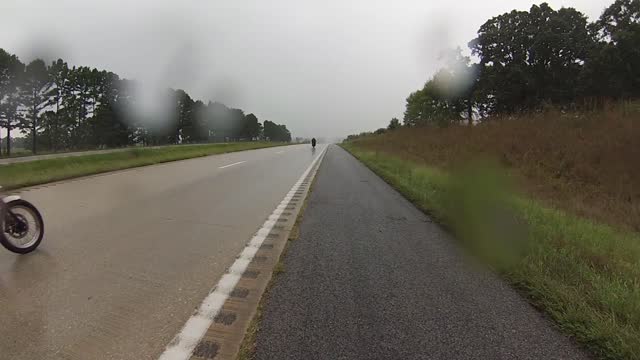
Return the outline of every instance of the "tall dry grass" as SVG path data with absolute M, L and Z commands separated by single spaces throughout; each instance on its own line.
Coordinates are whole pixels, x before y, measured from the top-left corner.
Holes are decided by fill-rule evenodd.
M 537 199 L 574 214 L 629 230 L 640 231 L 640 107 L 637 103 L 614 104 L 603 110 L 592 112 L 563 112 L 552 110 L 529 115 L 493 118 L 475 126 L 454 125 L 444 128 L 430 127 L 404 128 L 381 135 L 367 137 L 356 140 L 358 145 L 367 149 L 386 153 L 408 160 L 448 169 L 475 158 L 492 158 L 508 169 L 523 190 Z

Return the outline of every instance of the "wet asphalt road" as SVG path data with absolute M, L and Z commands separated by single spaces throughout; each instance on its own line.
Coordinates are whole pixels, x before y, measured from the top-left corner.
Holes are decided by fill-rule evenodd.
M 257 359 L 584 359 L 588 358 L 574 343 L 554 329 L 553 325 L 501 280 L 465 257 L 453 239 L 358 161 L 337 146 L 331 146 L 321 166 L 300 227 L 300 238 L 290 244 L 284 263 L 284 272 L 278 278 L 267 299 L 257 343 Z
M 0 359 L 156 359 L 232 263 L 240 252 L 313 160 L 314 156 L 307 144 L 231 153 L 126 170 L 47 185 L 23 191 L 21 195 L 41 209 L 45 222 L 45 237 L 39 249 L 31 254 L 20 256 L 0 248 Z

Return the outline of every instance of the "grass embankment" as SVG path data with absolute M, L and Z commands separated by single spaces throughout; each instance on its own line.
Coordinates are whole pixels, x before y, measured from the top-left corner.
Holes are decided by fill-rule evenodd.
M 382 152 L 421 164 L 449 170 L 463 162 L 480 157 L 490 158 L 499 163 L 511 175 L 516 178 L 519 190 L 553 207 L 559 208 L 573 214 L 617 227 L 640 232 L 640 114 L 640 104 L 617 107 L 606 111 L 581 114 L 550 112 L 516 118 L 512 117 L 491 120 L 479 126 L 452 126 L 445 128 L 426 128 L 400 129 L 381 136 L 374 136 L 358 140 L 358 144 L 370 150 Z
M 529 123 L 499 122 L 472 128 L 424 129 L 408 129 L 358 140 L 342 145 L 422 209 L 440 220 L 473 252 L 525 293 L 535 305 L 547 312 L 566 333 L 570 334 L 600 357 L 608 359 L 640 359 L 640 234 L 632 231 L 640 222 L 631 211 L 622 219 L 605 212 L 610 211 L 620 214 L 638 204 L 604 202 L 599 205 L 592 198 L 637 198 L 638 183 L 626 189 L 624 184 L 637 174 L 636 162 L 622 163 L 609 158 L 623 145 L 639 146 L 625 142 L 630 135 L 623 129 L 611 129 L 612 133 L 601 134 L 606 140 L 589 138 L 601 124 L 575 125 L 574 121 L 543 124 L 533 120 Z M 614 179 L 599 184 L 576 174 L 595 165 L 600 166 L 600 171 L 618 171 L 614 174 L 600 174 L 595 170 L 585 172 L 601 180 L 623 175 L 615 189 L 606 189 Z M 561 132 L 549 135 L 559 141 L 555 149 L 545 148 L 554 142 L 540 140 L 542 128 L 525 131 L 527 125 L 548 126 Z M 569 158 L 589 159 L 591 145 L 599 149 L 599 160 L 571 164 Z M 491 140 L 492 135 L 509 133 L 523 135 L 519 138 Z M 555 173 L 557 166 L 566 173 L 546 179 L 543 173 Z M 485 161 L 470 155 L 482 145 L 486 146 L 480 151 Z M 508 162 L 497 155 L 503 149 Z M 586 207 L 590 219 L 580 216 Z M 577 188 L 569 190 L 567 183 L 574 184 Z M 523 195 L 518 189 L 532 190 Z M 625 154 L 617 154 L 622 158 L 632 160 Z M 569 153 L 569 146 L 579 153 Z M 595 193 L 601 186 L 603 194 Z M 631 153 L 638 149 L 625 148 Z M 554 156 L 549 159 L 539 157 Z
M 119 152 L 100 154 L 65 157 L 4 165 L 0 165 L 0 185 L 7 189 L 12 189 L 40 184 L 82 176 L 129 168 L 224 153 L 284 145 L 280 143 L 260 142 L 239 142 L 237 143 L 229 143 L 202 145 L 169 146 L 160 148 L 137 148 Z

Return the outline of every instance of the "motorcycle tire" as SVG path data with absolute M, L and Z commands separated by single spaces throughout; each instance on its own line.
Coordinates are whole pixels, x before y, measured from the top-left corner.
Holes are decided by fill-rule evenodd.
M 8 202 L 6 206 L 5 218 L 9 216 L 9 210 L 17 210 L 21 208 L 27 211 L 32 215 L 35 222 L 33 225 L 37 226 L 38 233 L 34 235 L 34 239 L 30 241 L 24 246 L 16 245 L 6 237 L 5 228 L 6 219 L 0 219 L 0 242 L 7 250 L 20 254 L 26 254 L 35 250 L 39 245 L 42 240 L 44 233 L 44 223 L 41 214 L 34 205 L 24 200 L 21 199 Z

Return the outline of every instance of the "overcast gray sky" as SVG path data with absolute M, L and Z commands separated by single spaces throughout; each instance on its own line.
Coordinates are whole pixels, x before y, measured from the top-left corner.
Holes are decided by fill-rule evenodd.
M 431 1 L 426 0 L 362 1 L 326 0 L 322 1 L 276 0 L 219 1 L 215 0 L 111 0 L 107 1 L 71 0 L 0 0 L 0 46 L 27 62 L 37 55 L 48 59 L 61 57 L 74 65 L 83 65 L 114 71 L 123 77 L 141 80 L 148 86 L 167 86 L 186 89 L 194 98 L 217 100 L 255 114 L 260 118 L 287 124 L 294 136 L 340 136 L 385 126 L 392 117 L 402 118 L 406 95 L 420 87 L 438 68 L 438 53 L 443 49 L 460 46 L 468 53 L 467 42 L 473 38 L 480 25 L 491 17 L 513 9 L 528 9 L 534 2 L 527 0 L 465 0 Z M 593 20 L 614 0 L 550 0 L 551 7 L 575 7 Z

